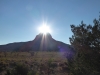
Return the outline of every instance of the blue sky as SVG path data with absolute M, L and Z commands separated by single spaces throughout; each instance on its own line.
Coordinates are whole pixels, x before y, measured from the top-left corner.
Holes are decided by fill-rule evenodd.
M 78 25 L 80 24 L 82 20 L 87 24 L 91 24 L 93 23 L 93 19 L 96 18 L 98 19 L 100 10 L 100 0 L 0 0 L 0 45 L 14 42 L 23 42 L 27 41 L 34 40 L 35 36 L 39 34 L 38 30 L 37 29 L 43 22 L 43 21 L 47 22 L 47 23 L 51 28 L 52 32 L 51 34 L 53 38 L 59 41 L 61 41 L 65 43 L 69 43 L 69 37 L 73 36 L 72 35 L 71 29 L 70 26 L 72 24 Z

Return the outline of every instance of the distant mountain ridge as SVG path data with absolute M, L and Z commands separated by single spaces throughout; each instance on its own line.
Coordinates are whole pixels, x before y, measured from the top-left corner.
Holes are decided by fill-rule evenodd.
M 0 45 L 0 51 L 64 51 L 71 52 L 69 51 L 73 52 L 74 50 L 71 46 L 62 42 L 58 41 L 56 41 L 56 40 L 52 38 L 51 34 L 49 34 L 49 33 L 45 35 L 41 33 L 37 35 L 34 40 L 25 42 L 20 42 L 7 44 L 5 45 Z

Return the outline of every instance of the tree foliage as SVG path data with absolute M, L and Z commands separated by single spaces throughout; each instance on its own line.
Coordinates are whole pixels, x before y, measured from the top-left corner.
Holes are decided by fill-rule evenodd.
M 69 38 L 70 40 L 71 45 L 77 50 L 77 55 L 76 53 L 75 61 L 72 63 L 68 65 L 70 65 L 70 69 L 72 73 L 72 74 L 77 75 L 85 75 L 83 74 L 90 75 L 96 75 L 100 74 L 99 69 L 100 71 L 100 16 L 98 20 L 96 19 L 93 20 L 93 25 L 86 25 L 82 20 L 81 24 L 77 25 L 78 26 L 72 25 L 71 26 L 71 30 L 73 33 L 72 37 Z

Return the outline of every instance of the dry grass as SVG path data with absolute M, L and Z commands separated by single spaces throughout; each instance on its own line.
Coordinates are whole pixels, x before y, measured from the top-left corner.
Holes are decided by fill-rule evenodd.
M 67 63 L 66 58 L 64 56 L 64 52 L 50 52 L 42 51 L 44 52 L 38 51 L 40 52 L 34 52 L 34 54 L 32 57 L 31 53 L 33 52 L 6 52 L 6 53 L 4 52 L 0 53 L 0 60 L 1 66 L 4 65 L 5 65 L 6 68 L 2 70 L 2 73 L 1 71 L 0 75 L 4 75 L 4 71 L 6 74 L 6 69 L 8 68 L 12 68 L 12 64 L 17 63 L 24 63 L 24 64 L 29 66 L 27 67 L 32 69 L 32 67 L 36 70 L 34 71 L 38 72 L 40 73 L 36 75 L 41 75 L 41 72 L 43 72 L 43 73 L 42 75 L 63 75 L 67 74 L 65 75 L 69 74 L 67 72 L 67 68 L 66 70 L 67 65 L 64 63 Z M 47 73 L 50 71 L 50 74 Z M 37 67 L 39 68 L 34 68 L 36 67 Z M 14 65 L 13 66 L 14 68 Z
M 44 61 L 48 61 L 49 59 L 53 59 L 54 61 L 58 61 L 58 62 L 62 61 L 62 62 L 66 61 L 66 58 L 63 56 L 64 52 L 48 52 L 44 51 L 46 52 L 35 52 L 33 57 L 32 55 L 31 57 L 31 53 L 29 52 L 11 52 L 13 53 L 9 52 L 6 52 L 6 56 L 5 57 L 4 52 L 0 53 L 0 60 L 3 61 L 1 60 L 6 61 L 6 60 L 13 61 L 11 60 L 18 61 L 22 60 L 25 61 L 32 61 L 36 60 L 37 61 L 42 61 L 40 60 Z

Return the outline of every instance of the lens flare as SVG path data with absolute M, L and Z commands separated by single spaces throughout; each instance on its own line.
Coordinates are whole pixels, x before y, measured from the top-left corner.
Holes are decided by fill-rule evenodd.
M 45 24 L 44 24 L 38 28 L 39 32 L 44 34 L 51 33 L 51 30 L 49 26 Z

